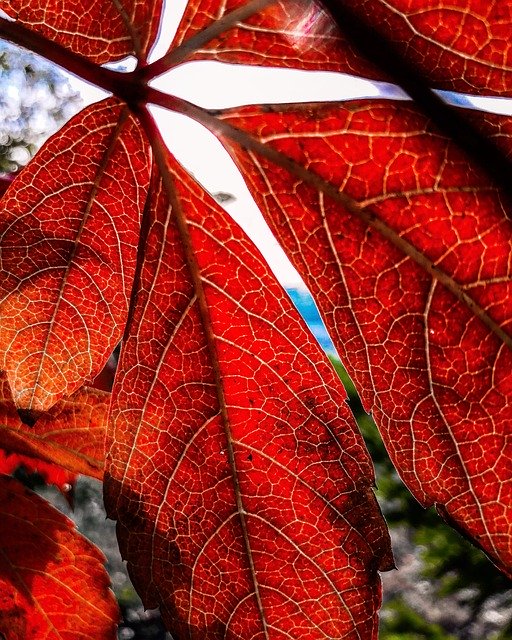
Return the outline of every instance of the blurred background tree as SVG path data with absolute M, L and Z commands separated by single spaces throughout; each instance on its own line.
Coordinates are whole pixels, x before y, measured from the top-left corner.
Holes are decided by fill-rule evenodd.
M 27 164 L 42 143 L 67 120 L 81 108 L 82 102 L 79 94 L 73 90 L 68 80 L 52 65 L 32 54 L 4 42 L 0 42 L 0 173 L 9 174 L 14 173 Z

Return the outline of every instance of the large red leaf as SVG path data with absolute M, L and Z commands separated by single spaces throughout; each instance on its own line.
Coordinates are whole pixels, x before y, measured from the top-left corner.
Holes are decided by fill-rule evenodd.
M 249 107 L 226 114 L 226 119 L 259 139 L 273 155 L 253 144 L 242 134 L 227 131 L 224 142 L 245 174 L 246 180 L 269 223 L 314 294 L 343 361 L 357 385 L 367 411 L 372 411 L 390 454 L 404 481 L 423 504 L 435 504 L 491 555 L 505 571 L 512 563 L 512 522 L 511 429 L 512 373 L 511 304 L 512 298 L 510 201 L 410 104 L 366 101 L 339 105 L 276 107 Z
M 9 0 L 0 4 L 0 8 L 13 18 L 50 39 L 99 64 L 118 60 L 132 54 L 143 60 L 154 42 L 158 32 L 162 4 L 162 0 L 77 0 Z
M 6 371 L 16 404 L 19 408 L 36 412 L 45 411 L 63 396 L 71 394 L 100 371 L 121 337 L 127 315 L 129 298 L 136 261 L 140 214 L 146 198 L 150 167 L 150 156 L 147 144 L 136 121 L 118 100 L 110 98 L 81 112 L 45 145 L 26 169 L 19 175 L 2 200 L 0 206 L 0 241 L 2 261 L 2 279 L 0 283 L 0 368 Z
M 113 593 L 109 589 L 109 579 L 103 565 L 105 559 L 99 550 L 75 530 L 72 522 L 41 498 L 28 490 L 15 480 L 0 475 L 0 635 L 7 640 L 45 639 L 50 640 L 115 640 L 119 614 Z
M 220 3 L 215 0 L 191 0 L 187 6 L 171 48 L 182 46 L 183 53 L 190 59 L 214 59 L 225 62 L 255 65 L 287 67 L 314 70 L 344 71 L 377 79 L 381 74 L 372 65 L 361 60 L 341 35 L 336 24 L 320 3 L 314 0 L 285 0 L 267 3 L 262 9 L 255 2 L 246 3 L 241 0 L 230 0 Z M 207 27 L 215 27 L 220 19 L 227 21 L 223 32 L 203 41 L 189 40 L 194 37 L 198 39 Z M 243 20 L 230 21 L 230 14 L 246 5 L 254 7 L 254 15 L 249 15 Z
M 508 3 L 488 2 L 480 0 L 440 0 L 426 4 L 423 0 L 328 0 L 325 4 L 337 13 L 338 23 L 346 32 L 341 30 L 318 1 L 300 0 L 282 0 L 270 4 L 253 15 L 199 45 L 196 50 L 190 47 L 186 54 L 192 59 L 213 59 L 234 63 L 340 71 L 375 79 L 390 78 L 358 53 L 357 35 L 354 42 L 352 19 L 391 42 L 395 51 L 402 59 L 415 66 L 427 82 L 438 88 L 479 94 L 512 95 L 512 48 L 509 43 L 512 30 L 512 6 Z M 181 45 L 244 3 L 236 0 L 219 3 L 214 0 L 192 0 L 188 5 L 173 45 Z M 363 48 L 379 66 L 379 45 L 373 50 L 370 40 Z M 372 40 L 367 32 L 364 38 Z
M 147 607 L 159 606 L 174 637 L 195 639 L 276 638 L 293 637 L 374 639 L 380 590 L 377 568 L 388 569 L 392 563 L 387 532 L 372 491 L 373 471 L 363 443 L 345 401 L 345 393 L 335 373 L 257 251 L 234 223 L 171 157 L 166 159 L 165 190 L 156 178 L 144 257 L 134 310 L 113 391 L 111 441 L 105 480 L 107 513 L 117 520 L 120 545 L 134 582 Z
M 512 6 L 510 2 L 488 2 L 484 0 L 436 0 L 426 3 L 422 0 L 328 0 L 328 6 L 345 6 L 356 16 L 392 43 L 407 61 L 415 65 L 429 83 L 436 87 L 473 94 L 512 95 L 512 48 L 509 43 L 512 30 Z
M 110 394 L 96 389 L 81 388 L 69 398 L 59 401 L 49 413 L 42 415 L 31 428 L 22 423 L 11 396 L 7 381 L 0 375 L 0 448 L 41 459 L 49 463 L 54 463 L 66 469 L 73 474 L 85 474 L 102 480 L 105 451 L 105 433 Z M 34 460 L 29 466 L 34 470 L 41 471 Z

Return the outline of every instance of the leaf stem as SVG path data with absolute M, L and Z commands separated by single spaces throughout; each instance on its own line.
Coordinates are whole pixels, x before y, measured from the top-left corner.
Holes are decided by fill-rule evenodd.
M 0 38 L 4 39 L 29 50 L 56 64 L 67 71 L 92 84 L 116 96 L 130 104 L 144 99 L 144 92 L 145 86 L 134 72 L 122 73 L 101 66 L 34 31 L 17 22 L 0 17 Z

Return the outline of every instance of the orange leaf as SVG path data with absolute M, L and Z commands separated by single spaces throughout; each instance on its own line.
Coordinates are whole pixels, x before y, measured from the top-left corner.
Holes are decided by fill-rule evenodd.
M 107 458 L 105 489 L 108 516 L 118 519 L 119 543 L 135 584 L 148 608 L 159 605 L 170 631 L 177 636 L 205 640 L 228 637 L 280 637 L 292 628 L 298 638 L 375 638 L 380 592 L 377 568 L 388 569 L 392 562 L 387 531 L 372 491 L 373 471 L 364 444 L 345 401 L 346 394 L 334 371 L 254 246 L 230 219 L 172 158 L 163 158 L 166 190 L 156 177 L 144 257 L 134 311 L 113 390 L 111 445 Z
M 406 103 L 360 101 L 343 106 L 249 107 L 226 114 L 226 119 L 252 134 L 279 156 L 267 156 L 263 148 L 247 151 L 235 143 L 236 134 L 225 141 L 274 231 L 313 292 L 338 351 L 362 395 L 366 410 L 372 412 L 394 463 L 407 485 L 423 504 L 436 504 L 507 572 L 512 565 L 512 498 L 510 416 L 512 397 L 511 279 L 510 244 L 512 225 L 507 215 L 511 203 L 467 158 L 435 130 L 414 107 Z
M 111 394 L 94 389 L 82 388 L 69 398 L 58 402 L 49 413 L 42 415 L 31 428 L 22 423 L 12 400 L 7 381 L 0 375 L 0 447 L 10 451 L 40 459 L 63 467 L 73 474 L 84 474 L 101 480 L 103 475 L 106 421 Z M 38 464 L 33 461 L 31 468 Z
M 115 640 L 119 614 L 113 593 L 109 589 L 109 579 L 103 565 L 105 559 L 99 550 L 75 530 L 72 522 L 37 495 L 26 489 L 14 479 L 0 476 L 0 635 L 7 640 L 45 639 L 50 640 L 73 640 L 80 638 L 86 640 Z
M 308 70 L 343 71 L 374 78 L 382 76 L 378 70 L 358 57 L 347 44 L 334 21 L 320 3 L 314 0 L 299 0 L 264 3 L 262 9 L 256 2 L 246 3 L 241 0 L 228 0 L 220 4 L 217 0 L 192 0 L 188 3 L 171 49 L 181 47 L 189 59 L 213 59 L 224 62 L 254 65 L 286 67 Z M 223 32 L 192 47 L 192 37 L 200 38 L 207 27 L 214 27 L 219 20 L 227 21 Z M 230 13 L 246 5 L 254 5 L 254 14 L 240 20 L 229 22 Z
M 150 161 L 147 144 L 135 120 L 118 100 L 110 98 L 81 112 L 45 145 L 26 169 L 19 175 L 2 200 L 0 208 L 0 239 L 2 246 L 2 280 L 0 284 L 0 368 L 5 370 L 18 408 L 37 413 L 47 410 L 62 397 L 72 393 L 99 373 L 122 336 L 135 267 L 140 215 L 146 198 Z

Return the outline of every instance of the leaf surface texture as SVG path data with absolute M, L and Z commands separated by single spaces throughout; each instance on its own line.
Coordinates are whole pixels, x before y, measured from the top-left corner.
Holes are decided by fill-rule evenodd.
M 116 61 L 130 55 L 144 59 L 157 36 L 162 5 L 162 0 L 84 0 L 9 0 L 9 2 L 2 2 L 0 6 L 8 15 L 41 34 L 98 64 Z
M 121 338 L 127 315 L 135 264 L 141 212 L 146 198 L 150 169 L 150 152 L 138 124 L 118 100 L 111 98 L 89 107 L 76 116 L 47 143 L 27 169 L 20 174 L 2 200 L 0 215 L 0 231 L 2 280 L 0 284 L 0 367 L 6 372 L 17 407 L 37 414 L 48 409 L 61 397 L 69 395 L 98 374 Z
M 224 141 L 244 173 L 253 194 L 271 226 L 312 291 L 339 352 L 362 395 L 366 411 L 372 412 L 394 463 L 410 489 L 423 504 L 439 504 L 459 526 L 503 567 L 510 566 L 512 555 L 510 403 L 512 399 L 511 300 L 512 290 L 510 256 L 511 242 L 510 201 L 457 148 L 446 139 L 410 104 L 390 101 L 375 102 L 363 101 L 346 104 L 275 107 L 247 107 L 226 114 L 226 119 L 293 162 L 278 166 L 255 149 L 247 151 L 229 139 Z
M 135 306 L 113 391 L 112 420 L 105 489 L 108 514 L 117 519 L 120 545 L 136 587 L 140 589 L 146 606 L 160 605 L 171 632 L 181 638 L 279 638 L 303 635 L 309 638 L 373 638 L 376 633 L 375 611 L 381 596 L 376 568 L 388 568 L 392 562 L 386 530 L 372 491 L 373 472 L 362 441 L 345 402 L 345 392 L 323 354 L 251 243 L 202 189 L 169 157 L 167 161 L 167 185 L 172 182 L 171 204 L 159 181 L 154 184 L 151 217 Z
M 25 640 L 29 638 L 44 638 L 48 640 L 72 640 L 79 638 L 86 640 L 115 640 L 116 626 L 119 614 L 113 593 L 109 589 L 109 580 L 103 564 L 105 559 L 100 551 L 76 531 L 72 522 L 41 498 L 11 478 L 0 475 L 0 632 L 6 640 Z
M 241 21 L 226 25 L 227 29 L 217 36 L 190 49 L 189 59 L 213 59 L 224 62 L 254 65 L 297 68 L 306 70 L 345 71 L 378 77 L 378 72 L 372 65 L 363 63 L 347 45 L 336 24 L 319 2 L 306 0 L 271 2 Z M 187 6 L 173 43 L 174 48 L 185 44 L 221 19 L 229 20 L 230 14 L 245 5 L 239 0 L 229 0 L 221 4 L 214 0 L 192 0 Z
M 48 413 L 42 415 L 31 428 L 21 421 L 11 396 L 7 379 L 0 377 L 0 448 L 41 459 L 64 467 L 72 474 L 83 474 L 102 479 L 105 453 L 105 437 L 110 394 L 99 390 L 82 387 L 70 397 L 59 401 Z M 32 467 L 37 466 L 37 462 L 31 462 Z
M 303 0 L 280 0 L 269 5 L 200 46 L 189 57 L 197 59 L 212 59 L 233 63 L 345 72 L 375 80 L 391 80 L 389 74 L 380 69 L 378 45 L 365 47 L 366 54 L 362 56 L 357 39 L 361 34 L 356 30 L 360 24 L 369 31 L 362 36 L 371 39 L 372 31 L 390 45 L 399 67 L 401 60 L 414 66 L 426 83 L 435 88 L 481 95 L 512 96 L 512 50 L 509 44 L 512 27 L 512 9 L 509 3 L 485 2 L 474 0 L 439 1 L 426 3 L 421 0 L 329 0 L 325 5 L 338 13 L 336 22 L 320 2 Z M 228 0 L 220 4 L 214 0 L 193 0 L 188 4 L 173 46 L 181 44 L 243 4 L 240 0 Z

